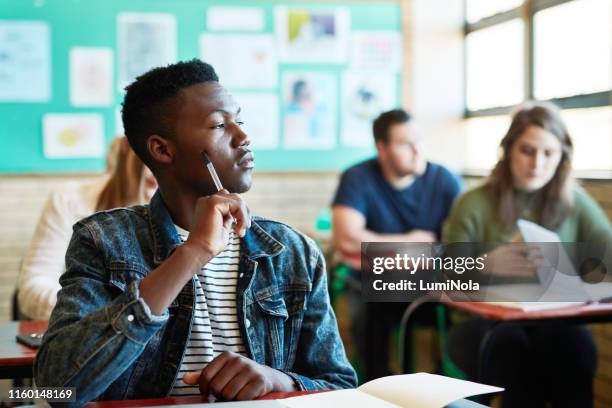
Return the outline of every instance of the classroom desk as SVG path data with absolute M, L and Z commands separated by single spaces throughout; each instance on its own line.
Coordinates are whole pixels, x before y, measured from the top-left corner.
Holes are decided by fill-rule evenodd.
M 17 334 L 27 334 L 45 332 L 48 326 L 48 321 L 18 321 L 0 323 L 0 379 L 9 379 L 32 378 L 32 368 L 36 354 L 36 350 L 18 343 L 15 338 Z M 130 407 L 163 406 L 185 404 L 201 404 L 207 402 L 203 397 L 181 397 L 135 400 L 90 402 L 85 406 L 89 408 L 121 408 Z M 317 392 L 328 392 L 326 391 L 306 391 L 306 392 L 272 393 L 260 398 L 263 400 L 287 398 Z M 448 406 L 454 408 L 483 408 L 484 406 L 468 400 L 460 400 Z
M 121 408 L 134 407 L 157 406 L 161 406 L 185 404 L 198 404 L 209 403 L 206 399 L 200 396 L 188 396 L 184 397 L 172 397 L 153 399 L 132 400 L 116 401 L 109 401 L 91 402 L 85 405 L 86 408 Z M 260 400 L 271 400 L 280 399 L 320 392 L 328 392 L 326 391 L 305 391 L 301 392 L 277 393 L 270 393 L 258 399 Z
M 142 407 L 179 405 L 198 404 L 209 403 L 202 397 L 192 396 L 190 397 L 179 397 L 152 399 L 112 401 L 91 402 L 85 405 L 85 408 L 117 408 Z M 257 400 L 271 400 L 280 399 L 320 392 L 334 392 L 332 391 L 305 391 L 301 392 L 277 393 L 267 394 Z M 450 404 L 445 408 L 487 408 L 486 406 L 466 399 L 462 399 Z
M 36 350 L 16 342 L 16 334 L 29 334 L 47 331 L 47 321 L 18 321 L 0 323 L 0 379 L 32 378 L 32 367 L 36 354 Z
M 584 324 L 591 323 L 612 322 L 612 303 L 597 303 L 569 306 L 553 309 L 534 311 L 525 311 L 482 302 L 460 302 L 444 301 L 443 304 L 448 307 L 468 312 L 477 316 L 496 322 L 486 333 L 479 348 L 479 370 L 478 381 L 486 384 L 488 375 L 486 363 L 489 359 L 490 349 L 496 337 L 505 330 L 536 324 L 544 324 L 558 321 L 569 324 Z

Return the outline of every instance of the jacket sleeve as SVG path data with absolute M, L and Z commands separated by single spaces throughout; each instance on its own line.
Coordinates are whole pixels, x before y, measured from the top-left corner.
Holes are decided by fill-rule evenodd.
M 325 262 L 319 250 L 313 253 L 314 272 L 312 292 L 308 298 L 297 351 L 297 357 L 292 370 L 285 373 L 293 378 L 302 390 L 314 390 L 355 388 L 357 384 L 357 376 L 346 356 L 345 350 L 339 333 L 335 314 L 331 306 L 327 285 Z
M 104 260 L 92 233 L 87 227 L 76 224 L 66 255 L 66 271 L 60 279 L 61 288 L 56 306 L 52 313 L 49 326 L 35 360 L 34 373 L 36 385 L 46 387 L 76 387 L 76 406 L 93 400 L 127 369 L 143 350 L 145 345 L 164 324 L 168 317 L 167 310 L 163 316 L 154 316 L 139 295 L 139 280 L 132 280 L 120 295 L 118 290 L 112 292 L 105 278 L 106 274 Z

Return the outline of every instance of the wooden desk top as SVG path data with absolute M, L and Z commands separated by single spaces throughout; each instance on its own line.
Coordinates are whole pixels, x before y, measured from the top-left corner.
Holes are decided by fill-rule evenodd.
M 8 322 L 0 323 L 0 366 L 6 367 L 11 366 L 32 366 L 36 355 L 37 350 L 21 344 L 16 341 L 16 334 L 29 334 L 43 332 L 47 330 L 48 321 L 20 321 L 16 322 Z
M 91 402 L 85 405 L 86 408 L 124 408 L 131 407 L 154 406 L 174 405 L 185 404 L 197 404 L 208 403 L 207 399 L 200 396 L 191 396 L 187 397 L 173 397 L 154 399 L 131 400 L 117 401 L 109 401 Z M 282 399 L 297 396 L 327 391 L 304 391 L 302 392 L 276 393 L 270 393 L 258 399 L 263 400 Z
M 562 318 L 566 319 L 577 318 L 594 318 L 604 316 L 609 316 L 612 320 L 612 303 L 599 303 L 585 304 L 577 306 L 570 306 L 553 309 L 534 311 L 526 311 L 516 308 L 511 308 L 493 304 L 489 304 L 481 302 L 455 302 L 449 301 L 443 303 L 450 307 L 466 311 L 488 319 L 504 321 L 517 320 L 532 320 L 555 319 Z

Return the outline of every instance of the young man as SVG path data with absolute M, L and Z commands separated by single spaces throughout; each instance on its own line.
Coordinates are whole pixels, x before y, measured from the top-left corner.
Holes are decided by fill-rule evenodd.
M 160 187 L 149 205 L 100 212 L 77 223 L 66 256 L 66 270 L 60 281 L 62 288 L 34 367 L 37 386 L 76 387 L 77 404 L 94 399 L 135 399 L 200 393 L 230 400 L 251 400 L 268 392 L 345 388 L 356 386 L 355 372 L 347 361 L 328 296 L 324 261 L 314 242 L 282 223 L 249 216 L 247 206 L 238 194 L 249 190 L 254 163 L 247 136 L 241 128 L 240 109 L 220 83 L 211 65 L 195 60 L 152 70 L 127 87 L 123 110 L 124 127 L 131 146 L 154 173 Z M 203 161 L 207 155 L 215 166 L 225 190 L 218 191 Z
M 373 123 L 373 131 L 378 157 L 360 163 L 346 170 L 342 176 L 333 203 L 333 242 L 345 261 L 353 270 L 353 278 L 359 281 L 361 242 L 434 242 L 439 241 L 443 222 L 449 213 L 453 202 L 460 191 L 460 183 L 457 177 L 444 167 L 426 160 L 420 149 L 421 136 L 407 112 L 399 109 L 382 113 Z M 390 374 L 388 363 L 388 335 L 391 328 L 399 322 L 406 305 L 401 303 L 374 303 L 364 304 L 359 290 L 349 294 L 353 299 L 352 316 L 354 341 L 365 366 L 367 380 Z

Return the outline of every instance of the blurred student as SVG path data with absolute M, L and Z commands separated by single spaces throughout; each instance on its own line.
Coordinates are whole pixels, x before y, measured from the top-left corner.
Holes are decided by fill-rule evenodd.
M 573 181 L 571 175 L 572 141 L 555 105 L 530 101 L 520 106 L 513 116 L 509 130 L 501 142 L 502 155 L 485 184 L 463 194 L 454 206 L 445 229 L 444 238 L 447 242 L 509 243 L 518 241 L 517 218 L 527 219 L 557 233 L 562 242 L 612 243 L 612 230 L 606 215 L 591 197 Z M 503 397 L 503 407 L 543 407 L 547 401 L 554 407 L 591 407 L 593 402 L 592 384 L 596 366 L 596 348 L 590 332 L 583 326 L 559 323 L 507 329 L 495 338 L 487 364 L 488 382 L 506 388 Z M 479 348 L 487 330 L 495 324 L 485 319 L 473 318 L 452 328 L 449 334 L 449 352 L 452 359 L 472 379 L 477 379 Z M 494 276 L 525 278 L 526 268 L 504 268 L 503 265 L 523 265 L 530 260 L 525 257 L 524 249 L 516 245 L 502 245 L 488 253 L 490 262 L 495 262 Z
M 77 221 L 98 211 L 148 202 L 156 189 L 157 183 L 151 172 L 142 162 L 131 149 L 125 137 L 118 137 L 112 143 L 107 156 L 107 168 L 109 176 L 93 181 L 67 183 L 51 193 L 40 216 L 30 247 L 24 258 L 18 282 L 18 298 L 20 311 L 28 318 L 38 320 L 48 320 L 56 303 L 57 293 L 60 289 L 59 278 L 65 269 L 65 255 L 72 233 L 72 227 Z
M 447 216 L 454 200 L 460 191 L 460 180 L 443 166 L 426 160 L 421 151 L 421 135 L 411 120 L 411 115 L 403 110 L 399 109 L 382 113 L 372 124 L 377 156 L 353 166 L 343 173 L 333 202 L 333 243 L 345 262 L 353 268 L 352 274 L 355 281 L 359 282 L 361 242 L 434 242 L 439 241 L 443 222 Z M 351 310 L 354 342 L 364 364 L 367 380 L 391 374 L 388 363 L 389 355 L 389 333 L 394 325 L 398 324 L 406 305 L 402 303 L 363 303 L 360 290 L 348 294 L 353 299 Z

